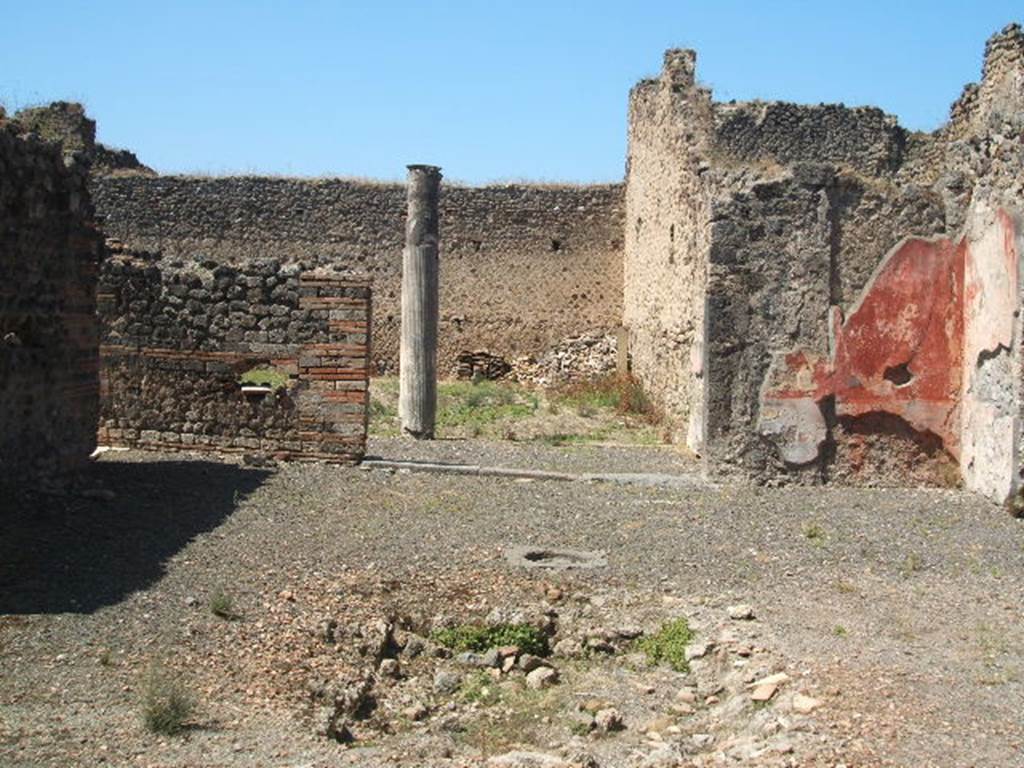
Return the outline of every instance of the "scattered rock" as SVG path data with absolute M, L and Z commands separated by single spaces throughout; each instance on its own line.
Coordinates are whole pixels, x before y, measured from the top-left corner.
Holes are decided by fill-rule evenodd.
M 372 695 L 373 679 L 363 678 L 326 687 L 318 696 L 328 706 L 321 707 L 317 732 L 338 742 L 345 743 L 352 741 L 353 737 L 350 728 L 351 723 L 358 715 L 376 706 Z
M 767 676 L 749 685 L 752 688 L 751 699 L 756 702 L 763 702 L 772 699 L 780 687 L 785 683 L 791 679 L 784 671 Z
M 619 730 L 624 729 L 624 722 L 621 714 L 615 707 L 610 707 L 599 710 L 594 716 L 594 721 L 597 728 L 604 733 L 608 733 Z
M 691 735 L 691 741 L 697 749 L 706 749 L 714 744 L 715 738 L 712 734 L 704 733 L 699 733 Z
M 679 690 L 676 695 L 676 700 L 688 704 L 695 704 L 697 699 L 694 689 L 690 687 L 686 687 Z
M 757 702 L 763 702 L 771 700 L 774 696 L 780 685 L 773 683 L 756 686 L 751 693 L 751 700 Z
M 709 642 L 692 643 L 686 647 L 684 654 L 687 661 L 703 658 L 713 649 L 714 644 Z
M 503 661 L 503 657 L 498 648 L 491 648 L 483 654 L 483 656 L 479 658 L 479 665 L 488 668 L 497 668 L 501 667 Z
M 420 656 L 426 650 L 426 645 L 422 639 L 412 635 L 406 642 L 402 650 L 402 655 L 410 659 Z
M 638 626 L 629 625 L 617 627 L 614 632 L 618 637 L 624 640 L 632 640 L 638 638 L 643 634 L 643 630 Z
M 760 679 L 755 682 L 750 684 L 750 687 L 758 687 L 764 685 L 781 685 L 789 681 L 790 679 L 789 675 L 784 672 L 779 672 Z
M 665 731 L 675 723 L 674 719 L 668 716 L 662 715 L 654 719 L 646 724 L 643 730 L 648 734 L 655 733 L 659 734 Z
M 543 666 L 532 671 L 526 675 L 526 683 L 531 689 L 540 690 L 547 688 L 558 682 L 559 675 L 557 670 L 551 667 Z
M 553 655 L 568 658 L 572 658 L 580 656 L 583 651 L 583 646 L 577 639 L 566 638 L 557 642 L 552 649 Z
M 658 745 L 655 749 L 643 758 L 638 764 L 638 768 L 676 768 L 685 764 L 684 758 L 679 749 L 676 745 L 666 743 Z
M 727 612 L 731 620 L 752 620 L 754 617 L 754 613 L 751 606 L 744 604 L 740 604 L 727 607 Z
M 411 721 L 416 722 L 420 721 L 427 717 L 429 711 L 426 706 L 421 703 L 417 702 L 403 710 L 402 714 Z
M 386 658 L 381 661 L 378 670 L 379 674 L 384 677 L 393 679 L 399 677 L 400 672 L 399 663 L 396 659 L 390 658 Z
M 487 766 L 494 768 L 573 768 L 572 764 L 559 757 L 539 752 L 515 751 L 492 757 L 487 761 Z
M 433 686 L 435 691 L 444 694 L 450 694 L 455 692 L 461 687 L 462 681 L 462 675 L 456 671 L 450 670 L 439 670 L 434 677 Z
M 799 714 L 808 714 L 817 708 L 821 706 L 823 702 L 819 700 L 797 692 L 793 697 L 792 702 L 793 711 Z

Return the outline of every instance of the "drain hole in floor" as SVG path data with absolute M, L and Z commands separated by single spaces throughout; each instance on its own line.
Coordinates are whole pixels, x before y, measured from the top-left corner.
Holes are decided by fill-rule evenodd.
M 523 547 L 512 547 L 506 553 L 506 559 L 511 565 L 529 568 L 566 569 L 575 568 L 594 568 L 606 566 L 607 561 L 603 553 L 559 548 Z

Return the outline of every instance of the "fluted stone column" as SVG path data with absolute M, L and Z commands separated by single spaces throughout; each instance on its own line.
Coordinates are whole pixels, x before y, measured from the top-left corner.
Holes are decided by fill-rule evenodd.
M 434 439 L 437 390 L 438 279 L 439 221 L 438 205 L 441 176 L 440 168 L 427 165 L 409 165 L 408 170 L 406 243 L 403 255 L 401 320 L 399 416 L 403 433 L 419 439 Z

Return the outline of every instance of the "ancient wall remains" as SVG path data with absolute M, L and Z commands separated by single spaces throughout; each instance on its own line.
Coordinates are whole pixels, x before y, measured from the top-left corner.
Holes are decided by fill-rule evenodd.
M 365 284 L 285 258 L 262 257 L 229 266 L 210 258 L 178 258 L 121 249 L 104 262 L 99 286 L 99 310 L 102 323 L 102 404 L 100 438 L 102 444 L 150 448 L 252 452 L 283 458 L 348 462 L 358 460 L 365 452 L 370 338 L 370 288 Z
M 617 184 L 584 187 L 511 185 L 476 188 L 444 184 L 441 205 L 441 275 L 439 361 L 442 374 L 454 375 L 460 353 L 486 350 L 509 360 L 524 355 L 539 356 L 569 336 L 612 331 L 622 322 L 622 230 L 623 188 Z M 132 249 L 162 254 L 166 260 L 207 260 L 230 266 L 261 258 L 305 261 L 371 280 L 375 295 L 374 362 L 377 372 L 392 372 L 397 369 L 400 302 L 400 275 L 405 213 L 405 189 L 400 185 L 330 179 L 147 177 L 97 175 L 91 185 L 106 233 Z
M 854 482 L 949 482 L 956 477 L 996 498 L 1007 498 L 1020 484 L 1021 375 L 1019 257 L 1024 170 L 1024 36 L 1013 24 L 988 43 L 982 84 L 966 88 L 948 126 L 932 135 L 910 134 L 878 110 L 835 105 L 717 104 L 693 81 L 693 52 L 669 51 L 661 78 L 641 83 L 631 94 L 627 214 L 625 314 L 638 374 L 682 432 L 703 417 L 702 454 L 710 470 L 760 479 L 844 480 Z M 700 319 L 678 338 L 692 351 L 690 364 L 669 345 L 644 342 L 665 332 L 666 318 Z M 685 251 L 686 272 L 673 265 L 673 238 L 680 231 L 700 234 Z M 670 233 L 640 235 L 648 220 Z
M 33 132 L 46 141 L 60 143 L 65 154 L 70 155 L 89 165 L 92 171 L 106 174 L 155 175 L 151 169 L 139 162 L 138 158 L 129 150 L 110 148 L 96 141 L 96 122 L 88 117 L 83 106 L 77 103 L 59 101 L 43 106 L 22 109 L 15 117 L 25 130 Z
M 710 246 L 710 196 L 701 176 L 706 167 L 695 140 L 701 127 L 710 124 L 710 94 L 693 87 L 694 57 L 689 51 L 669 51 L 660 80 L 642 82 L 632 91 L 630 99 L 625 235 L 623 323 L 628 330 L 632 372 L 668 416 L 677 440 L 684 440 L 694 452 L 702 450 L 704 439 L 704 328 L 708 254 Z M 695 127 L 680 131 L 682 125 Z
M 27 133 L 27 126 L 6 118 L 0 108 L 0 480 L 21 480 L 62 474 L 84 465 L 94 447 L 98 405 L 98 341 L 95 312 L 96 275 L 103 242 L 92 224 L 92 208 L 86 186 L 86 171 L 70 156 L 65 160 L 60 147 Z

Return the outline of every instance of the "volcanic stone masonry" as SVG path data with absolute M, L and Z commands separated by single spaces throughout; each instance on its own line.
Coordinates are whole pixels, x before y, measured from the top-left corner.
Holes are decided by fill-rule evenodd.
M 569 337 L 612 332 L 622 323 L 622 233 L 623 189 L 621 185 L 567 186 L 510 184 L 484 187 L 466 187 L 444 182 L 440 202 L 441 234 L 439 368 L 441 375 L 455 375 L 460 354 L 484 349 L 511 362 L 516 356 L 539 356 Z M 402 256 L 406 205 L 406 185 L 344 180 L 243 177 L 211 178 L 176 176 L 152 177 L 124 172 L 94 174 L 91 189 L 106 234 L 134 250 L 158 252 L 171 259 L 206 259 L 228 264 L 269 257 L 320 264 L 373 283 L 375 308 L 373 360 L 375 373 L 394 374 L 398 366 Z
M 102 320 L 102 406 L 99 435 L 102 444 L 150 448 L 250 452 L 288 459 L 315 459 L 345 463 L 359 460 L 365 452 L 370 338 L 370 288 L 325 270 L 308 270 L 300 263 L 261 258 L 233 267 L 210 260 L 178 260 L 120 248 L 105 261 L 100 280 L 99 309 Z
M 28 133 L 26 125 L 7 118 L 0 108 L 0 481 L 45 481 L 66 475 L 83 465 L 96 445 L 96 422 L 98 407 L 98 342 L 95 300 L 97 270 L 104 242 L 92 222 L 85 167 L 72 156 L 64 157 L 60 147 Z
M 981 82 L 967 86 L 944 127 L 930 134 L 909 132 L 877 108 L 767 102 L 719 103 L 697 81 L 694 51 L 668 50 L 660 77 L 640 82 L 630 93 L 626 184 L 593 186 L 501 185 L 477 188 L 446 184 L 441 195 L 439 373 L 518 370 L 525 355 L 541 362 L 579 340 L 615 340 L 624 325 L 632 372 L 710 474 L 761 482 L 963 484 L 1002 501 L 1019 492 L 1024 464 L 1024 339 L 1020 256 L 1024 241 L 1024 36 L 1013 23 L 987 41 Z M 85 348 L 89 260 L 100 248 L 88 235 L 89 210 L 76 162 L 93 163 L 89 188 L 114 253 L 102 268 L 103 392 L 101 440 L 132 445 L 193 446 L 347 460 L 359 457 L 365 437 L 367 371 L 392 372 L 397 364 L 404 186 L 334 179 L 161 177 L 126 153 L 97 145 L 94 125 L 75 104 L 21 112 L 22 125 L 64 143 L 70 171 L 57 167 L 58 150 L 5 133 L 5 155 L 28 152 L 40 160 L 4 182 L 4 194 L 26 200 L 4 209 L 5 262 L 5 324 L 30 329 L 4 342 L 5 365 L 23 352 L 8 349 L 49 322 L 64 356 Z M 28 386 L 21 370 L 4 380 L 7 413 L 27 413 L 17 454 L 36 455 L 57 431 L 40 419 L 50 400 L 83 415 L 87 406 Z M 5 261 L 55 258 L 80 253 L 74 272 L 29 274 Z M 32 364 L 63 377 L 65 368 L 41 352 Z M 373 350 L 369 344 L 369 282 L 377 302 Z M 82 395 L 88 394 L 89 365 L 77 360 Z M 60 442 L 60 451 L 79 452 L 73 440 Z
M 1012 24 L 987 43 L 982 83 L 966 87 L 947 125 L 933 134 L 911 134 L 877 109 L 753 102 L 721 104 L 695 82 L 695 53 L 669 50 L 660 78 L 639 83 L 630 95 L 623 322 L 629 329 L 633 370 L 712 473 L 770 482 L 784 480 L 950 484 L 959 480 L 999 500 L 1013 495 L 1021 484 L 1021 392 L 1020 265 L 1024 184 L 1024 34 Z

